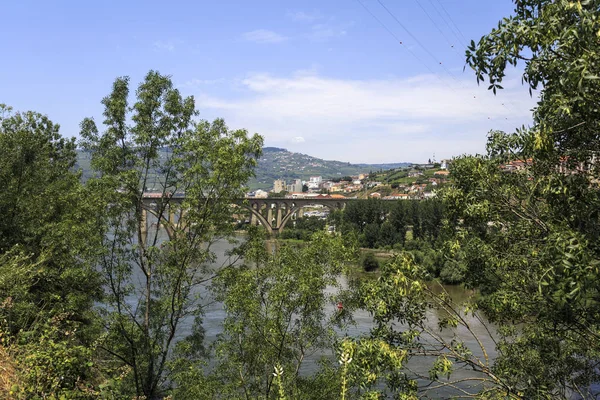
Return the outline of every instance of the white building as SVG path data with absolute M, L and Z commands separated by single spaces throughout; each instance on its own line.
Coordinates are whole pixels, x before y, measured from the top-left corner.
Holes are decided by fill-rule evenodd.
M 254 196 L 256 198 L 267 198 L 268 196 L 268 192 L 264 191 L 259 189 L 260 190 L 256 190 Z
M 320 176 L 313 176 L 311 177 L 310 177 L 308 182 L 307 183 L 308 188 L 312 190 L 317 190 L 321 188 L 322 182 L 322 177 Z

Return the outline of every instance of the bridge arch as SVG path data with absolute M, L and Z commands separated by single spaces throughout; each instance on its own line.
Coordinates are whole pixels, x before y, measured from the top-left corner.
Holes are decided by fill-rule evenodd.
M 247 198 L 232 199 L 230 203 L 248 211 L 249 211 L 253 223 L 258 222 L 266 229 L 269 234 L 275 234 L 282 231 L 290 219 L 303 208 L 314 205 L 319 205 L 324 206 L 333 211 L 343 209 L 350 199 L 334 199 L 325 197 L 313 198 Z M 176 223 L 174 215 L 168 207 L 160 216 L 157 211 L 156 196 L 153 194 L 144 194 L 144 201 L 142 205 L 142 218 L 144 221 L 142 228 L 146 234 L 148 229 L 147 222 L 148 213 L 157 218 L 158 230 L 162 226 L 166 231 L 170 239 L 174 238 L 178 229 L 181 229 L 181 221 Z M 169 203 L 181 204 L 185 197 L 182 196 L 169 198 Z M 186 210 L 180 210 L 182 213 Z
M 147 212 L 154 216 L 157 220 L 157 229 L 160 229 L 160 225 L 164 228 L 170 240 L 172 240 L 175 236 L 174 221 L 171 217 L 170 206 L 166 209 L 168 218 L 165 217 L 165 214 L 159 215 L 155 207 L 152 206 L 153 203 L 147 204 L 142 202 L 142 223 L 143 235 L 146 236 L 148 231 L 147 220 Z
M 248 205 L 243 203 L 233 203 L 237 206 L 246 210 L 250 211 L 251 216 L 255 216 L 261 225 L 266 229 L 269 234 L 272 234 L 273 230 L 272 226 L 262 214 L 261 211 L 263 204 L 253 202 Z

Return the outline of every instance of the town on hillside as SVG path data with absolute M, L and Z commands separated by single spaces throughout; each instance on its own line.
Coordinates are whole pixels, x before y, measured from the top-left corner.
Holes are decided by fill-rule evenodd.
M 384 171 L 368 172 L 352 175 L 325 179 L 321 176 L 311 176 L 308 180 L 296 179 L 286 181 L 282 178 L 274 180 L 272 189 L 268 191 L 260 189 L 247 193 L 247 197 L 256 198 L 333 198 L 379 199 L 386 200 L 420 200 L 435 197 L 438 189 L 447 183 L 449 175 L 448 167 L 451 160 L 443 160 L 439 163 L 431 161 L 425 164 L 413 164 L 408 167 L 403 167 Z

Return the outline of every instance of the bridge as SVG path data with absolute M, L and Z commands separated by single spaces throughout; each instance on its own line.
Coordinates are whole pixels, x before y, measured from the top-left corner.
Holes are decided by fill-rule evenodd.
M 321 196 L 310 198 L 259 198 L 249 197 L 236 199 L 232 199 L 231 203 L 251 213 L 251 223 L 254 225 L 262 224 L 269 234 L 279 234 L 293 217 L 300 218 L 303 216 L 303 208 L 311 206 L 322 206 L 326 207 L 332 211 L 343 209 L 348 202 L 355 199 L 331 198 L 327 196 Z M 148 229 L 147 222 L 149 213 L 159 218 L 157 213 L 156 202 L 163 198 L 161 193 L 144 193 L 143 198 L 142 221 L 142 231 L 146 233 Z M 177 224 L 174 214 L 168 209 L 167 216 L 162 218 L 161 225 L 165 227 L 168 235 L 172 238 L 173 232 L 173 227 Z M 179 194 L 175 194 L 169 197 L 169 203 L 180 203 L 185 199 L 185 195 Z

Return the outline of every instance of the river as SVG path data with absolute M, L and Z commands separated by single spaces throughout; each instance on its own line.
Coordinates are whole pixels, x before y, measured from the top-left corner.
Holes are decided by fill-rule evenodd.
M 437 328 L 437 322 L 442 317 L 438 311 L 428 311 L 428 325 L 447 341 L 452 340 L 454 333 L 473 352 L 473 356 L 481 358 L 483 354 L 476 337 L 480 340 L 492 361 L 496 355 L 494 341 L 490 336 L 486 328 L 487 322 L 470 316 L 465 317 L 472 332 L 463 326 L 460 326 L 454 330 L 447 329 L 441 332 Z M 225 312 L 221 303 L 215 302 L 212 297 L 207 283 L 198 289 L 205 302 L 203 324 L 207 346 L 215 341 L 218 334 L 222 332 L 222 323 L 225 317 Z M 353 313 L 354 324 L 337 333 L 342 336 L 356 337 L 368 334 L 373 325 L 372 315 L 362 309 Z M 428 377 L 428 372 L 435 358 L 420 356 L 412 358 L 407 365 L 413 376 L 423 375 Z M 217 270 L 231 261 L 226 253 L 235 246 L 223 240 L 215 243 L 213 247 L 216 257 L 213 268 Z M 471 387 L 473 382 L 466 381 L 458 384 L 456 389 L 445 387 L 426 394 L 434 398 L 445 398 L 462 394 L 459 390 L 467 390 Z M 316 371 L 318 359 L 323 356 L 333 357 L 331 353 L 320 353 L 308 356 L 300 370 L 301 374 L 310 375 Z M 470 293 L 459 286 L 443 286 L 455 303 L 460 304 L 469 298 Z M 467 367 L 453 370 L 451 381 L 462 380 L 473 377 L 480 378 L 479 374 Z M 422 379 L 418 379 L 420 387 L 425 387 L 429 382 Z M 345 277 L 341 277 L 339 282 L 343 287 L 348 285 Z M 189 323 L 182 327 L 182 335 L 189 331 Z M 332 304 L 327 313 L 336 313 L 336 306 Z M 333 287 L 328 290 L 333 291 Z

